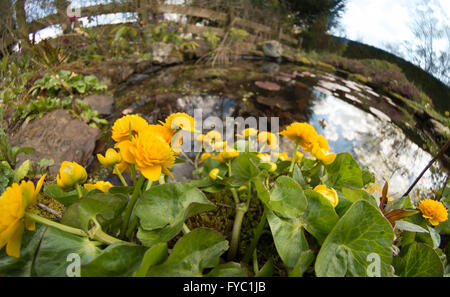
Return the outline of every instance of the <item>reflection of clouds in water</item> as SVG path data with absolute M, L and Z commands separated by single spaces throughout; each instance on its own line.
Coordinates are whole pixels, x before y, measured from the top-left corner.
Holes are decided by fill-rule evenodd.
M 335 152 L 340 153 L 346 151 L 351 151 L 361 165 L 367 165 L 376 175 L 378 184 L 384 184 L 384 180 L 388 180 L 391 186 L 390 193 L 395 197 L 401 196 L 430 161 L 432 157 L 407 138 L 400 128 L 390 123 L 390 119 L 384 114 L 375 110 L 380 119 L 332 96 L 318 96 L 312 106 L 313 114 L 310 121 L 317 131 L 328 139 L 332 148 Z M 430 189 L 437 180 L 444 178 L 435 176 L 428 171 L 419 184 L 419 188 Z M 324 119 L 326 123 L 326 128 L 321 127 L 319 121 Z

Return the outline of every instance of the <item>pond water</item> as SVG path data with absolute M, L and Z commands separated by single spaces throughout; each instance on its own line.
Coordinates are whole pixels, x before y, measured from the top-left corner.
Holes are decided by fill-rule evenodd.
M 321 71 L 317 72 L 293 65 L 278 65 L 271 63 L 246 61 L 239 64 L 219 69 L 212 69 L 202 65 L 185 68 L 177 66 L 162 70 L 138 84 L 121 89 L 126 91 L 115 96 L 121 100 L 131 93 L 138 93 L 141 99 L 125 108 L 126 113 L 136 112 L 144 114 L 151 123 L 161 120 L 170 113 L 180 111 L 193 114 L 194 109 L 201 108 L 203 112 L 203 120 L 212 115 L 225 119 L 230 116 L 234 117 L 263 116 L 280 118 L 280 129 L 293 122 L 310 122 L 318 132 L 326 137 L 334 153 L 350 152 L 362 166 L 368 166 L 376 176 L 377 182 L 381 187 L 387 180 L 390 185 L 390 196 L 401 197 L 433 157 L 421 147 L 426 143 L 422 136 L 430 134 L 419 130 L 412 116 L 392 99 L 378 93 L 364 84 L 349 80 Z M 425 175 L 412 193 L 412 197 L 416 198 L 441 189 L 447 176 L 441 165 L 436 164 Z M 292 143 L 281 138 L 281 150 L 292 151 Z

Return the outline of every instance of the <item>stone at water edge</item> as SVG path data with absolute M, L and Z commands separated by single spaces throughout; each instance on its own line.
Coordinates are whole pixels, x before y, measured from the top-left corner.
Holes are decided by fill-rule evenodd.
M 19 164 L 28 159 L 38 162 L 42 159 L 53 159 L 55 163 L 49 169 L 51 174 L 54 175 L 58 173 L 60 166 L 63 161 L 74 161 L 83 166 L 85 166 L 92 155 L 95 148 L 96 141 L 100 134 L 99 128 L 91 127 L 77 119 L 72 118 L 69 112 L 61 109 L 58 109 L 46 114 L 41 118 L 35 119 L 26 125 L 23 125 L 17 133 L 10 138 L 12 146 L 25 147 L 33 147 L 36 151 L 30 155 L 18 154 Z
M 99 111 L 97 112 L 101 115 L 111 115 L 114 111 L 114 99 L 112 96 L 98 95 L 91 95 L 86 97 L 83 101 L 87 104 L 94 110 Z
M 276 58 L 277 59 L 282 57 L 283 51 L 281 44 L 277 41 L 273 40 L 269 41 L 267 41 L 263 43 L 262 48 L 265 56 L 272 58 Z
M 172 64 L 179 63 L 183 61 L 183 58 L 174 56 L 172 54 L 175 48 L 175 45 L 170 43 L 155 42 L 151 44 L 152 54 L 152 58 L 154 62 L 157 62 L 161 64 Z

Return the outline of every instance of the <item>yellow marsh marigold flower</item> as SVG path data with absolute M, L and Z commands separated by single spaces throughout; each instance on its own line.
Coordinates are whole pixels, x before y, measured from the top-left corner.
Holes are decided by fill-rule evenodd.
M 102 154 L 97 154 L 97 157 L 99 161 L 103 166 L 108 168 L 113 167 L 117 164 L 118 164 L 122 162 L 122 157 L 120 153 L 115 150 L 110 148 L 106 151 L 105 156 L 100 155 Z
M 293 159 L 291 158 L 290 158 L 286 152 L 281 153 L 277 154 L 278 159 L 283 162 L 286 161 L 290 161 Z
M 438 225 L 442 222 L 444 222 L 448 220 L 448 211 L 443 204 L 443 203 L 430 199 L 426 199 L 419 202 L 419 204 L 418 208 L 422 213 L 424 218 L 428 219 L 430 223 L 434 226 Z
M 164 126 L 158 125 L 150 125 L 144 130 L 148 130 L 151 131 L 156 134 L 160 135 L 166 142 L 170 144 L 173 137 L 175 131 Z
M 42 186 L 46 175 L 45 175 L 40 178 L 36 186 L 30 181 L 26 182 L 22 181 L 20 185 L 16 183 L 6 189 L 0 198 L 0 250 L 6 245 L 6 251 L 7 255 L 18 258 L 20 257 L 21 238 L 25 228 L 31 231 L 35 230 L 35 222 L 24 218 L 26 209 L 36 203 L 36 198 Z
M 253 128 L 247 128 L 242 131 L 242 135 L 240 134 L 236 134 L 237 137 L 242 138 L 248 139 L 248 138 L 256 136 L 258 134 L 258 130 Z
M 269 170 L 270 173 L 272 173 L 276 171 L 277 169 L 277 167 L 276 163 L 270 162 L 272 163 L 269 163 L 271 167 Z
M 335 160 L 337 156 L 336 154 L 327 154 L 324 149 L 323 150 L 317 142 L 313 147 L 311 151 L 311 155 L 318 159 L 320 161 L 325 165 L 329 165 L 333 163 Z
M 296 158 L 295 162 L 298 163 L 299 163 L 303 160 L 304 156 L 304 154 L 299 151 L 297 151 L 295 152 Z
M 147 121 L 141 117 L 137 115 L 126 115 L 115 122 L 112 128 L 112 137 L 116 142 L 120 142 L 126 140 L 130 140 L 129 136 L 130 132 L 130 124 L 131 126 L 131 131 L 133 136 L 140 132 L 146 129 L 149 125 Z
M 64 161 L 61 165 L 59 172 L 57 176 L 57 183 L 60 188 L 65 189 L 69 189 L 77 184 L 81 184 L 87 181 L 87 173 L 84 167 L 81 166 L 75 162 Z
M 328 189 L 326 185 L 320 185 L 316 187 L 315 186 L 314 191 L 320 194 L 324 197 L 331 203 L 334 208 L 337 206 L 339 201 L 337 193 L 334 189 Z
M 312 147 L 314 143 L 316 143 L 319 136 L 313 126 L 309 124 L 305 123 L 298 123 L 298 122 L 290 125 L 283 131 L 279 134 L 293 141 L 298 145 L 302 147 L 305 151 L 309 151 Z
M 101 191 L 105 193 L 108 193 L 112 187 L 114 187 L 110 182 L 98 181 L 97 183 L 93 184 L 85 184 L 83 185 L 86 190 L 88 191 L 92 191 L 96 189 Z
M 220 172 L 218 168 L 216 168 L 212 169 L 209 173 L 209 177 L 214 181 L 216 180 L 219 175 Z
M 269 132 L 263 131 L 265 132 L 260 132 L 257 137 L 257 140 L 260 145 L 265 145 L 272 149 L 276 149 L 278 143 L 277 140 L 277 136 L 274 134 Z
M 162 172 L 171 176 L 173 176 L 167 168 L 171 168 L 175 161 L 174 153 L 170 146 L 160 135 L 156 134 L 149 130 L 145 130 L 137 135 L 133 140 L 129 148 L 130 153 L 134 159 L 136 165 L 136 169 L 140 171 L 146 178 L 152 181 L 157 181 L 159 178 Z
M 195 132 L 199 133 L 200 132 L 195 130 L 195 119 L 189 115 L 185 113 L 175 113 L 168 116 L 165 120 L 165 122 L 160 122 L 162 125 L 169 129 L 174 130 L 182 129 L 182 130 L 190 132 Z
M 271 156 L 269 154 L 265 153 L 261 153 L 257 155 L 257 156 L 263 164 L 264 163 L 270 163 L 271 161 Z
M 212 143 L 221 142 L 222 140 L 222 134 L 220 132 L 216 131 L 210 131 L 205 135 L 204 140 L 204 142 L 208 143 Z
M 200 158 L 199 164 L 200 164 L 204 163 L 207 159 L 211 157 L 213 155 L 210 153 L 203 153 Z
M 225 163 L 239 156 L 240 152 L 232 148 L 225 148 L 225 150 L 224 151 L 219 153 L 218 156 L 214 157 L 212 158 L 222 163 Z

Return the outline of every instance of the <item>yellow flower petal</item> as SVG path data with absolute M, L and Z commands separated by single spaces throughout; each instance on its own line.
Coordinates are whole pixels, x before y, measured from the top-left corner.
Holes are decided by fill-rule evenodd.
M 161 175 L 162 169 L 163 168 L 159 165 L 155 165 L 157 166 L 147 167 L 140 169 L 141 172 L 148 180 L 153 181 L 158 181 Z
M 17 258 L 21 257 L 20 256 L 20 252 L 22 236 L 24 231 L 24 226 L 22 222 L 19 222 L 19 223 L 15 225 L 15 229 L 14 232 L 8 241 L 7 245 L 6 250 L 7 255 Z

